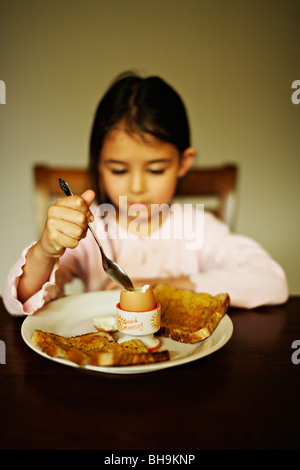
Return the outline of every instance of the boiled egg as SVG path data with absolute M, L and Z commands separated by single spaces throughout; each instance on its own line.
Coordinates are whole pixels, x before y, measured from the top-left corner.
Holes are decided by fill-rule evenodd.
M 147 284 L 141 287 L 135 287 L 133 291 L 122 290 L 120 296 L 120 308 L 127 311 L 140 312 L 152 310 L 156 308 L 156 301 L 153 290 L 151 286 Z

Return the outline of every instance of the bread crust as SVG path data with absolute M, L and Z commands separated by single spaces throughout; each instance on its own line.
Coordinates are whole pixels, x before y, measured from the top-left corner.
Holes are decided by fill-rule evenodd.
M 178 289 L 172 286 L 161 284 L 157 284 L 154 288 L 154 293 L 158 302 L 161 304 L 161 327 L 157 334 L 184 343 L 193 344 L 203 340 L 212 334 L 225 314 L 230 304 L 230 296 L 226 293 L 222 293 L 214 296 L 204 293 L 196 293 L 192 291 Z
M 169 351 L 167 350 L 149 352 L 137 353 L 130 351 L 122 350 L 124 351 L 113 350 L 108 351 L 104 351 L 94 352 L 91 356 L 89 364 L 97 366 L 123 366 L 154 363 L 166 361 L 170 359 Z

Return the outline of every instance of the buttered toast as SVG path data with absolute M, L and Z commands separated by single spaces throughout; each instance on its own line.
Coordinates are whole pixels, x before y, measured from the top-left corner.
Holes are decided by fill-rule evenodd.
M 158 284 L 153 288 L 156 299 L 161 305 L 161 328 L 157 334 L 161 336 L 168 337 L 180 342 L 192 344 L 202 340 L 211 335 L 226 312 L 230 304 L 230 299 L 228 293 L 222 293 L 214 296 L 204 293 L 197 293 L 187 290 L 181 290 L 174 287 L 162 284 Z
M 162 362 L 170 359 L 169 351 L 163 350 L 149 352 L 147 347 L 138 339 L 129 340 L 119 344 L 110 333 L 102 331 L 89 333 L 71 337 L 67 337 L 35 329 L 31 339 L 43 352 L 52 357 L 64 358 L 81 366 L 87 365 L 104 366 L 120 366 Z

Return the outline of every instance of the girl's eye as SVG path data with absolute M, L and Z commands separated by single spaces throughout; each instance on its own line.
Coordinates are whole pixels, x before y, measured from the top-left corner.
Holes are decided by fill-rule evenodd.
M 115 169 L 111 169 L 111 172 L 116 175 L 121 175 L 126 173 L 128 171 L 125 169 L 121 169 L 119 170 Z
M 163 169 L 156 169 L 158 170 L 154 169 L 150 169 L 148 170 L 151 174 L 160 175 L 158 174 L 162 174 L 166 171 Z
M 112 169 L 114 168 L 110 169 L 111 173 L 115 175 L 122 175 L 127 173 L 128 171 L 129 170 L 125 168 L 123 169 Z M 165 169 L 153 169 L 149 168 L 147 171 L 151 174 L 155 175 L 159 175 L 164 173 L 165 171 Z

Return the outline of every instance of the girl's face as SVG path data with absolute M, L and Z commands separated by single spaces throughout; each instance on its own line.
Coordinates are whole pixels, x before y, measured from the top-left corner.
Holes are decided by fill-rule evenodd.
M 108 133 L 103 144 L 100 156 L 99 166 L 100 182 L 109 198 L 120 214 L 120 196 L 127 196 L 127 207 L 121 207 L 130 212 L 130 207 L 136 210 L 146 205 L 148 222 L 151 214 L 151 205 L 169 203 L 174 195 L 178 178 L 182 177 L 188 171 L 195 157 L 195 151 L 191 148 L 186 150 L 181 158 L 178 151 L 174 145 L 160 140 L 146 133 L 140 134 L 128 133 L 121 125 Z

